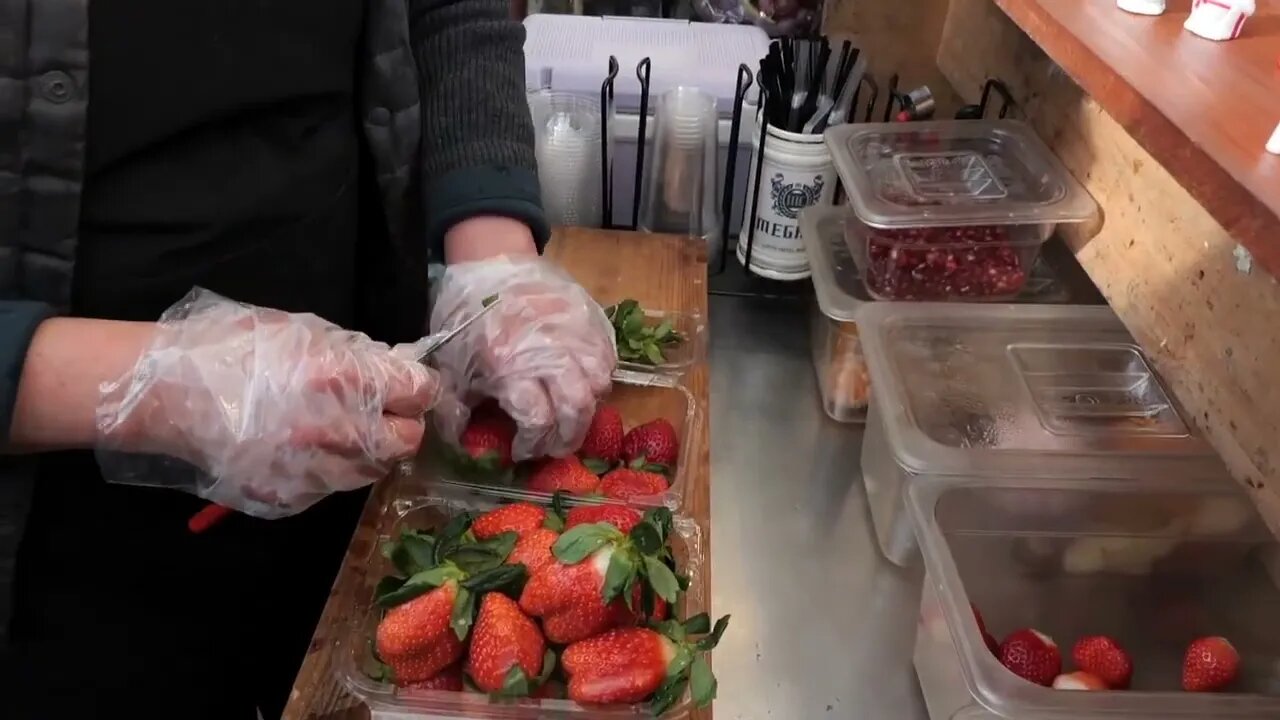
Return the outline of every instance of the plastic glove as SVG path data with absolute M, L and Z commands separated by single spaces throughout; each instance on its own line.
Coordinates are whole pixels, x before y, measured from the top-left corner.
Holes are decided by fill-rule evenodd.
M 454 328 L 482 309 L 485 298 L 499 296 L 498 306 L 434 354 L 446 391 L 434 414 L 439 432 L 447 440 L 456 441 L 470 416 L 469 407 L 490 396 L 515 420 L 518 430 L 513 445 L 513 458 L 519 460 L 548 455 L 565 456 L 580 447 L 600 397 L 608 392 L 617 358 L 613 330 L 600 305 L 561 269 L 540 258 L 516 259 L 504 257 L 495 260 L 451 265 L 441 280 L 431 316 L 431 331 L 442 332 Z
M 438 375 L 415 360 L 409 345 L 392 349 L 359 333 L 346 331 L 312 314 L 296 314 L 246 305 L 197 289 L 163 314 L 151 346 L 131 371 L 115 383 L 104 385 L 97 413 L 100 464 L 106 481 L 181 489 L 258 517 L 279 517 L 300 512 L 330 493 L 359 488 L 387 475 L 398 460 L 415 454 L 423 436 L 423 416 L 440 396 Z

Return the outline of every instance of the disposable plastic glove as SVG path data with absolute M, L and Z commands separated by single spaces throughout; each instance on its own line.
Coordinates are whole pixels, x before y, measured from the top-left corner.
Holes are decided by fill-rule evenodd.
M 415 360 L 409 345 L 392 349 L 359 333 L 346 331 L 314 315 L 289 313 L 242 304 L 198 288 L 162 316 L 152 343 L 133 369 L 115 383 L 104 385 L 97 413 L 100 464 L 106 481 L 181 489 L 257 517 L 280 517 L 300 512 L 332 492 L 359 488 L 387 475 L 397 461 L 415 453 L 422 439 L 424 416 L 439 396 L 438 375 Z
M 442 278 L 431 315 L 431 329 L 435 334 L 457 326 L 484 307 L 484 299 L 499 296 L 500 302 L 488 314 L 434 354 L 446 390 L 433 416 L 443 438 L 456 442 L 469 417 L 469 408 L 485 397 L 494 397 L 519 426 L 513 445 L 513 458 L 519 460 L 548 455 L 565 456 L 580 447 L 600 397 L 608 392 L 617 357 L 613 330 L 600 305 L 560 268 L 540 258 L 502 259 L 450 265 Z

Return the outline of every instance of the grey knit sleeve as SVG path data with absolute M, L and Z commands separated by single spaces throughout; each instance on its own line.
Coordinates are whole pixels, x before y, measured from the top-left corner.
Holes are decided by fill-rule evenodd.
M 469 217 L 486 214 L 512 217 L 528 223 L 541 249 L 550 233 L 541 205 L 535 162 L 533 137 L 524 85 L 523 26 L 510 18 L 505 0 L 409 0 L 410 28 L 421 84 L 423 130 L 422 157 L 424 202 L 428 237 L 433 244 L 439 243 L 450 226 Z

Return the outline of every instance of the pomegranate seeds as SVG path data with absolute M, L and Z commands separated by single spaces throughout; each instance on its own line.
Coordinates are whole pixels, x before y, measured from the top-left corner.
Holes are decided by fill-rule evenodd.
M 931 227 L 900 229 L 868 229 L 866 281 L 869 291 L 879 298 L 891 300 L 944 300 L 962 298 L 996 298 L 1013 296 L 1020 292 L 1027 281 L 1028 273 L 1017 248 L 1012 245 L 1007 231 L 1002 226 L 976 226 L 972 227 Z

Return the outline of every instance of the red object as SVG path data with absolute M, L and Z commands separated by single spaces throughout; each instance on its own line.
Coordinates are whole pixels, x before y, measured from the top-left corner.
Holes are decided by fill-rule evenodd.
M 556 562 L 551 548 L 559 537 L 558 533 L 547 528 L 539 527 L 520 536 L 513 549 L 506 560 L 507 564 L 525 564 L 528 576 L 532 576 L 546 567 Z
M 505 679 L 512 667 L 518 666 L 528 682 L 526 689 L 531 690 L 535 679 L 540 675 L 544 661 L 545 641 L 536 623 L 522 612 L 516 602 L 499 592 L 488 592 L 482 599 L 478 616 L 472 632 L 466 663 L 466 673 L 481 691 L 495 693 L 504 691 Z
M 867 282 L 869 289 L 880 298 L 892 300 L 938 300 L 1013 296 L 1021 291 L 1027 280 L 1027 273 L 1017 249 L 1011 245 L 1007 231 L 997 226 L 871 229 L 867 242 L 868 261 Z
M 526 614 L 541 619 L 546 638 L 555 644 L 569 644 L 597 635 L 614 627 L 616 618 L 603 598 L 605 574 L 614 550 L 606 546 L 576 565 L 551 564 L 530 577 L 521 594 L 519 605 Z
M 1061 655 L 1055 643 L 1050 637 L 1032 629 L 1020 629 L 1009 635 L 999 646 L 999 658 L 1002 665 L 1023 679 L 1046 687 L 1050 687 L 1061 671 Z
M 1133 666 L 1130 656 L 1114 639 L 1107 636 L 1086 636 L 1077 641 L 1072 650 L 1072 658 L 1079 668 L 1099 678 L 1112 689 L 1127 689 L 1131 681 Z
M 624 436 L 622 448 L 623 458 L 628 464 L 641 461 L 647 464 L 661 465 L 670 468 L 674 468 L 678 459 L 679 441 L 676 431 L 670 422 L 664 419 L 657 419 L 634 428 Z
M 566 531 L 578 525 L 605 522 L 613 525 L 625 534 L 630 532 L 642 519 L 642 515 L 637 511 L 631 508 L 614 505 L 585 505 L 570 509 L 565 519 L 565 527 Z
M 1182 686 L 1184 690 L 1194 692 L 1211 692 L 1224 689 L 1236 678 L 1240 660 L 1238 653 L 1229 641 L 1222 637 L 1207 637 L 1194 640 L 1188 648 L 1184 660 L 1182 676 Z
M 473 416 L 459 438 L 459 443 L 464 452 L 474 460 L 481 463 L 490 463 L 499 468 L 512 466 L 512 446 L 517 430 L 515 422 L 501 410 L 483 411 L 478 410 Z
M 449 582 L 422 595 L 387 610 L 376 630 L 375 645 L 378 656 L 392 669 L 397 683 L 406 685 L 430 680 L 463 657 L 466 645 L 457 635 L 450 622 L 457 596 L 457 583 Z
M 519 538 L 542 526 L 546 518 L 546 509 L 531 503 L 521 502 L 502 506 L 481 515 L 471 524 L 471 531 L 478 540 L 487 540 L 505 532 L 515 532 Z
M 662 474 L 627 468 L 620 468 L 605 475 L 599 486 L 600 493 L 608 498 L 623 500 L 651 497 L 665 492 L 669 485 L 666 478 Z
M 453 665 L 427 680 L 406 685 L 404 689 L 411 690 L 456 691 L 461 691 L 465 688 L 460 665 Z
M 638 703 L 652 695 L 663 683 L 667 676 L 669 663 L 675 649 L 670 641 L 652 630 L 644 628 L 625 628 L 614 630 L 571 644 L 562 655 L 562 667 L 569 678 L 568 693 L 570 699 L 580 703 L 598 704 L 607 703 Z
M 575 495 L 589 495 L 597 490 L 600 479 L 575 456 L 570 456 L 565 458 L 552 458 L 545 461 L 532 473 L 526 486 L 529 490 L 546 493 L 561 491 Z
M 210 503 L 189 518 L 187 523 L 189 531 L 194 534 L 199 534 L 206 531 L 234 512 L 231 508 L 212 503 Z
M 581 457 L 599 459 L 611 464 L 617 462 L 621 456 L 624 433 L 621 414 L 616 408 L 603 404 L 594 415 L 585 438 L 578 452 Z

